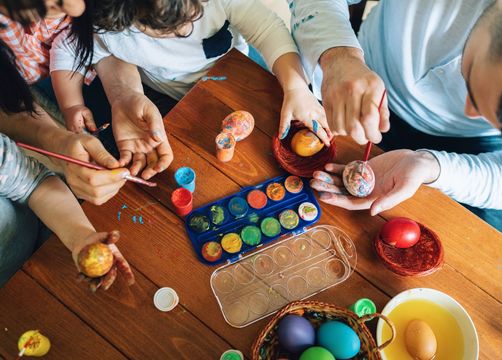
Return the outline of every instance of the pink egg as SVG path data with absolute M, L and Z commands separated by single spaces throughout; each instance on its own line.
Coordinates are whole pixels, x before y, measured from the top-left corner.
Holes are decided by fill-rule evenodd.
M 254 128 L 255 123 L 254 118 L 249 112 L 241 110 L 230 113 L 223 121 L 222 124 L 222 131 L 226 133 L 231 133 L 234 137 L 237 142 L 241 141 L 250 135 Z

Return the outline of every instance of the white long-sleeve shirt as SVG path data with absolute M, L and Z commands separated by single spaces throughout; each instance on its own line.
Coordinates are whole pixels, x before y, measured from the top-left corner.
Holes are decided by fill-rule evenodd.
M 143 82 L 155 90 L 179 100 L 196 82 L 203 77 L 219 58 L 234 47 L 247 54 L 247 45 L 243 37 L 260 51 L 270 69 L 278 58 L 286 53 L 298 51 L 289 31 L 281 19 L 258 0 L 212 0 L 204 4 L 204 12 L 202 17 L 194 23 L 193 32 L 187 38 L 156 38 L 148 36 L 134 27 L 122 32 L 108 32 L 96 34 L 94 64 L 107 57 L 112 55 L 124 61 L 138 66 Z M 74 51 L 73 46 L 64 35 L 55 40 L 51 53 L 51 71 L 60 70 L 72 70 L 74 66 Z
M 363 49 L 367 65 L 380 76 L 386 85 L 390 108 L 401 118 L 415 128 L 430 135 L 458 137 L 460 142 L 463 137 L 501 135 L 486 119 L 475 120 L 469 119 L 463 113 L 467 91 L 460 69 L 463 46 L 475 22 L 484 9 L 490 4 L 492 0 L 381 0 L 363 23 L 358 40 L 351 27 L 349 21 L 348 5 L 360 0 L 289 0 L 292 16 L 291 23 L 293 35 L 300 50 L 307 75 L 311 78 L 315 93 L 320 99 L 320 87 L 322 79 L 322 72 L 318 64 L 320 55 L 329 48 L 344 46 Z M 431 185 L 446 193 L 456 200 L 476 207 L 502 209 L 502 156 L 499 152 L 477 155 L 478 156 L 432 151 L 439 160 L 442 171 L 439 179 Z

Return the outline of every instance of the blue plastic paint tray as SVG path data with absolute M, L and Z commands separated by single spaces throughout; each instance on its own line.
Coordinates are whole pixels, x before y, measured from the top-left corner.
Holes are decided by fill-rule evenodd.
M 297 194 L 286 190 L 285 181 L 290 176 L 284 175 L 266 181 L 255 186 L 247 187 L 234 194 L 194 210 L 188 215 L 185 221 L 186 231 L 201 262 L 210 265 L 225 263 L 233 263 L 241 259 L 243 255 L 288 234 L 298 235 L 307 231 L 307 227 L 317 222 L 321 215 L 321 210 L 307 179 L 301 179 L 303 187 Z M 298 215 L 300 206 L 305 203 L 312 203 L 317 209 L 317 214 L 313 217 L 314 212 L 310 217 L 298 217 L 298 224 L 293 228 L 287 229 L 281 224 L 279 234 L 272 236 L 266 236 L 261 230 L 261 225 L 263 220 L 270 217 L 279 220 L 280 215 L 286 210 L 292 210 Z M 236 202 L 235 198 L 241 198 L 246 202 L 248 194 L 254 190 L 260 190 L 267 194 L 266 188 L 273 183 L 280 183 L 284 188 L 285 194 L 282 200 L 276 201 L 272 200 L 267 196 L 266 205 L 260 209 L 250 207 L 244 215 L 239 215 L 241 202 L 237 201 L 237 205 L 230 210 L 229 205 Z M 234 253 L 227 252 L 221 244 L 225 234 L 234 233 L 241 235 L 242 230 L 247 226 L 255 226 L 260 229 L 261 241 L 255 245 L 250 245 L 243 241 L 240 250 Z M 203 249 L 206 243 L 215 242 L 221 246 L 221 257 L 217 255 L 210 261 L 206 260 L 202 254 Z M 222 223 L 217 225 L 212 222 L 211 209 L 215 206 L 220 207 L 220 216 L 223 209 L 224 219 Z M 217 248 L 219 245 L 211 244 Z M 194 227 L 194 224 L 200 225 Z

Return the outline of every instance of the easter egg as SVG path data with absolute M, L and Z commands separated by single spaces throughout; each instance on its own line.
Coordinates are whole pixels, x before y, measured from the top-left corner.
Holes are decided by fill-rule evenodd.
M 86 276 L 94 278 L 102 276 L 106 274 L 111 268 L 113 264 L 113 255 L 111 251 L 108 246 L 102 243 L 94 243 L 86 246 L 79 252 L 78 257 L 78 264 L 80 269 Z
M 22 334 L 18 341 L 18 347 L 19 351 L 25 350 L 24 355 L 29 356 L 37 357 L 41 357 L 47 354 L 50 349 L 51 344 L 49 339 L 45 336 L 41 334 L 38 330 L 29 330 Z
M 380 238 L 386 243 L 397 248 L 408 248 L 413 246 L 419 241 L 421 233 L 419 225 L 414 221 L 410 219 L 402 217 L 392 219 L 385 224 L 382 228 L 380 232 Z
M 223 120 L 222 125 L 222 130 L 224 133 L 228 133 L 232 134 L 237 142 L 242 140 L 249 136 L 254 128 L 255 123 L 254 118 L 249 112 L 240 110 L 231 113 Z
M 315 331 L 311 323 L 306 319 L 297 315 L 288 315 L 279 322 L 277 333 L 280 345 L 288 351 L 294 353 L 298 353 L 315 344 Z
M 329 321 L 321 325 L 317 333 L 318 340 L 318 344 L 331 352 L 337 360 L 349 359 L 355 356 L 359 352 L 361 343 L 359 337 L 353 329 L 344 323 L 337 321 Z
M 303 157 L 307 157 L 312 156 L 318 153 L 324 146 L 324 145 L 320 140 L 314 133 L 307 129 L 302 129 L 297 132 L 293 137 L 291 141 L 291 147 L 294 152 L 298 155 Z
M 316 346 L 308 349 L 303 352 L 299 359 L 300 360 L 335 360 L 335 357 L 326 349 L 322 347 Z
M 425 321 L 419 320 L 413 320 L 408 323 L 405 332 L 405 345 L 408 352 L 414 359 L 421 360 L 430 360 L 435 357 L 437 349 L 437 341 L 433 331 L 429 325 Z
M 372 169 L 367 162 L 359 161 L 353 161 L 345 166 L 343 173 L 343 182 L 346 189 L 351 195 L 358 197 L 365 197 L 369 195 L 373 190 L 375 185 L 375 177 L 374 173 Z

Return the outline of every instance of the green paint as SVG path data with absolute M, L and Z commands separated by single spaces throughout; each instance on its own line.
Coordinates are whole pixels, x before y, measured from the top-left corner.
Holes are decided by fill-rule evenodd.
M 251 225 L 244 227 L 241 232 L 241 240 L 248 245 L 253 246 L 258 245 L 261 241 L 261 232 L 259 228 L 255 226 Z
M 268 237 L 272 237 L 276 236 L 280 233 L 281 229 L 281 225 L 280 225 L 279 221 L 274 218 L 270 217 L 266 217 L 262 222 L 261 225 L 261 229 L 262 233 Z
M 220 225 L 224 222 L 225 218 L 225 216 L 224 209 L 220 206 L 216 205 L 212 205 L 210 209 L 210 214 L 211 222 L 216 225 Z
M 193 215 L 195 216 L 191 217 L 189 225 L 192 230 L 198 233 L 201 233 L 205 231 L 209 230 L 209 220 L 206 216 L 202 215 Z

